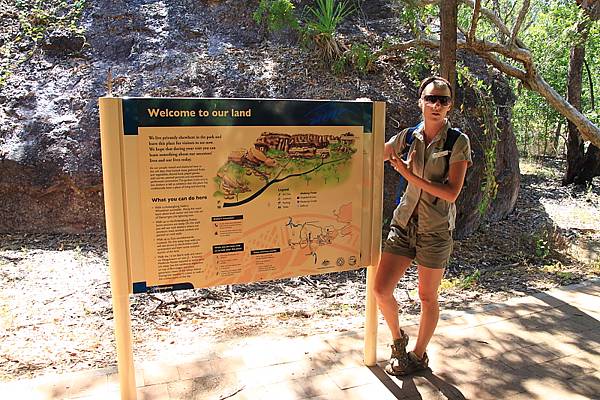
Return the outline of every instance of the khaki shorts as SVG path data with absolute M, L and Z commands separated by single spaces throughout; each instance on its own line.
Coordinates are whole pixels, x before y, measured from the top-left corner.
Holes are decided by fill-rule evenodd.
M 451 231 L 446 231 L 422 233 L 417 233 L 418 222 L 416 218 L 411 218 L 408 223 L 406 228 L 396 225 L 392 225 L 388 237 L 385 241 L 383 251 L 397 255 L 405 256 L 412 259 L 416 259 L 417 264 L 427 267 L 439 269 L 445 268 L 448 263 L 453 247 L 453 241 Z

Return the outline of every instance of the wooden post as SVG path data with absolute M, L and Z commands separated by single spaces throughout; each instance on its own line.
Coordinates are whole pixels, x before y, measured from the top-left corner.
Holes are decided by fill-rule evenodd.
M 121 400 L 136 400 L 136 388 L 131 335 L 131 322 L 129 306 L 130 280 L 128 268 L 127 257 L 125 210 L 123 191 L 122 129 L 122 104 L 119 98 L 104 97 L 99 99 L 101 144 L 106 227 L 111 286 L 117 353 L 117 361 L 121 396 Z
M 373 290 L 375 274 L 381 251 L 381 235 L 383 200 L 383 151 L 385 139 L 385 102 L 373 102 L 373 120 L 372 139 L 366 152 L 370 154 L 369 165 L 370 181 L 371 185 L 370 198 L 372 204 L 370 216 L 371 228 L 369 263 L 367 267 L 365 326 L 364 345 L 364 363 L 368 366 L 375 366 L 377 358 L 376 350 L 377 346 L 377 323 L 378 317 L 377 306 Z

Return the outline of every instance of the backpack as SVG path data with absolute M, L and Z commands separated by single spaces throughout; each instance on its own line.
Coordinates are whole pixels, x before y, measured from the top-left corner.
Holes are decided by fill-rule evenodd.
M 450 155 L 454 145 L 462 133 L 460 130 L 453 128 L 449 128 L 447 132 L 447 136 L 443 147 L 443 151 L 449 151 L 445 156 L 447 163 L 446 165 L 449 166 Z M 414 139 L 414 131 L 422 126 L 423 122 L 421 122 L 413 127 L 408 128 L 405 139 L 405 145 L 400 157 L 406 161 L 412 143 Z M 400 202 L 407 185 L 406 179 L 401 174 L 396 193 L 396 207 Z

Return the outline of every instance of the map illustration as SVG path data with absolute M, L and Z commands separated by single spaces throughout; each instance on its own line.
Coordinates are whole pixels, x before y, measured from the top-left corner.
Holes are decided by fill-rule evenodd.
M 347 203 L 332 212 L 336 220 L 336 224 L 327 223 L 323 223 L 319 221 L 296 221 L 290 216 L 286 225 L 288 236 L 288 245 L 293 249 L 298 247 L 307 251 L 306 256 L 312 256 L 315 265 L 318 258 L 317 250 L 321 247 L 333 244 L 336 239 L 340 239 L 348 236 L 352 234 L 352 203 Z
M 340 135 L 294 134 L 263 132 L 250 149 L 243 149 L 231 152 L 226 163 L 218 171 L 214 181 L 217 188 L 213 196 L 223 201 L 223 207 L 235 207 L 249 202 L 255 199 L 271 186 L 292 178 L 299 178 L 308 185 L 312 182 L 327 185 L 334 185 L 341 182 L 350 175 L 352 156 L 357 152 L 355 135 L 349 132 Z

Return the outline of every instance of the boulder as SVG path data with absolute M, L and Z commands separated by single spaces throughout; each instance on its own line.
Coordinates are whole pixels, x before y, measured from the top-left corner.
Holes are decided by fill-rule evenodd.
M 414 80 L 407 73 L 407 61 L 401 58 L 376 64 L 376 70 L 366 75 L 351 71 L 337 75 L 323 66 L 318 58 L 288 39 L 266 34 L 251 18 L 258 1 L 146 0 L 97 0 L 86 4 L 81 23 L 85 30 L 85 42 L 76 36 L 55 31 L 48 32 L 30 57 L 14 66 L 0 89 L 0 232 L 96 232 L 104 230 L 101 163 L 97 98 L 106 94 L 106 81 L 110 68 L 113 78 L 113 94 L 117 96 L 151 96 L 342 99 L 368 98 L 387 102 L 387 139 L 404 127 L 414 125 L 419 118 Z M 460 58 L 482 79 L 491 82 L 501 128 L 498 134 L 495 160 L 498 191 L 484 217 L 492 219 L 504 218 L 514 207 L 519 183 L 519 175 L 515 139 L 510 127 L 510 111 L 514 96 L 502 76 L 489 70 L 482 61 L 462 54 Z M 451 120 L 472 138 L 475 165 L 468 172 L 466 187 L 460 199 L 457 235 L 463 236 L 475 230 L 482 219 L 477 209 L 482 199 L 482 181 L 485 174 L 483 158 L 485 145 L 491 140 L 483 135 L 477 101 L 470 89 L 459 88 L 459 104 Z M 341 27 L 346 40 L 359 40 L 376 46 L 401 26 L 384 0 L 365 3 L 362 15 L 353 17 Z M 389 222 L 393 208 L 397 174 L 386 166 L 384 222 Z M 3 21 L 14 21 L 9 15 Z

